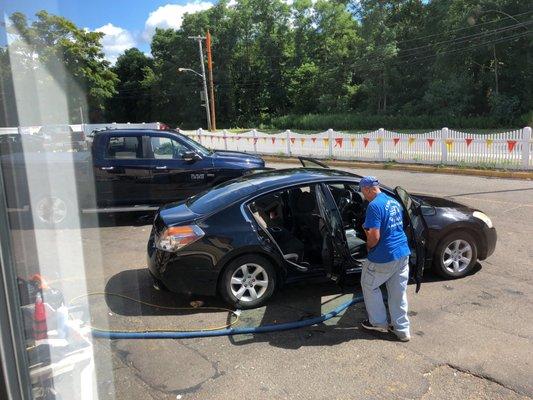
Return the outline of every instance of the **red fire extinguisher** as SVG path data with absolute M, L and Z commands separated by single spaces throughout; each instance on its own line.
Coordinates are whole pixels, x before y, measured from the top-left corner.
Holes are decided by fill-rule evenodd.
M 46 313 L 45 306 L 43 302 L 41 293 L 39 292 L 36 296 L 34 315 L 34 339 L 37 340 L 47 339 L 47 334 Z

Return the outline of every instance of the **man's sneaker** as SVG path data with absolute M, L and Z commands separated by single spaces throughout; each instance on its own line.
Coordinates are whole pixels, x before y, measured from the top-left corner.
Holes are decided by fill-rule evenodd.
M 410 341 L 411 337 L 409 332 L 404 332 L 396 331 L 392 325 L 389 325 L 388 330 L 388 331 L 392 333 L 396 336 L 398 340 L 402 342 L 406 342 Z
M 381 326 L 376 326 L 372 324 L 371 324 L 369 320 L 364 320 L 361 324 L 364 329 L 369 330 L 377 331 L 382 332 L 387 332 L 387 327 Z

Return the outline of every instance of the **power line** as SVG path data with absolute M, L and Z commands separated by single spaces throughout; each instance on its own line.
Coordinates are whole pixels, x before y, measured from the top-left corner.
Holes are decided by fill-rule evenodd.
M 531 20 L 527 22 L 511 25 L 501 28 L 496 28 L 489 31 L 479 32 L 471 35 L 467 35 L 460 38 L 449 39 L 445 41 L 427 44 L 427 45 L 404 49 L 399 49 L 401 55 L 398 57 L 402 58 L 408 55 L 406 53 L 420 49 L 426 48 L 440 44 L 457 41 L 465 41 L 471 37 L 482 36 L 488 34 L 505 31 L 509 29 L 514 29 L 525 24 L 531 24 Z M 499 22 L 533 13 L 533 11 L 528 11 L 522 13 L 511 15 L 507 17 L 492 21 L 485 22 L 468 27 L 453 29 L 436 34 L 417 37 L 396 42 L 396 44 L 408 42 L 437 36 L 448 35 L 453 32 L 457 32 Z M 176 68 L 172 62 L 167 68 L 158 71 L 154 69 L 154 72 L 161 74 L 166 73 L 172 69 Z M 274 70 L 280 72 L 284 71 L 284 69 L 278 68 L 269 68 L 270 70 Z M 191 84 L 191 87 L 196 86 Z M 458 42 L 453 44 L 459 44 Z
M 434 37 L 445 35 L 449 35 L 450 33 L 457 32 L 469 29 L 472 29 L 489 24 L 497 23 L 499 22 L 533 13 L 533 11 L 529 11 L 520 13 L 496 20 L 490 21 L 485 22 L 466 27 L 447 30 L 439 33 L 407 39 L 400 41 L 395 42 L 398 43 L 404 43 L 412 41 Z
M 444 55 L 456 53 L 456 54 L 468 52 L 477 48 L 493 44 L 503 43 L 514 39 L 518 39 L 527 35 L 527 31 L 523 33 L 517 34 L 506 38 L 502 38 L 494 41 L 488 41 L 474 45 L 461 49 L 456 49 L 440 52 L 430 55 L 418 58 L 415 56 L 412 60 L 401 61 L 388 65 L 388 67 L 395 67 L 403 65 L 417 65 L 424 61 Z M 244 83 L 243 82 L 223 83 L 216 83 L 217 87 L 243 88 L 266 87 L 273 87 L 277 88 L 280 86 L 270 82 L 260 81 L 253 81 Z M 140 94 L 133 96 L 115 96 L 112 98 L 133 99 L 140 97 L 153 97 L 154 93 L 148 93 L 144 94 Z M 362 73 L 368 73 L 383 70 L 379 68 L 369 68 L 364 71 L 360 70 L 357 72 Z M 179 97 L 183 94 L 172 94 L 166 93 L 161 97 Z M 357 69 L 358 65 L 355 66 Z
M 509 26 L 488 31 L 483 31 L 475 34 L 467 35 L 462 37 L 449 39 L 444 41 L 432 43 L 422 46 L 406 49 L 400 49 L 401 52 L 409 52 L 434 46 L 447 43 L 458 44 L 462 42 L 471 40 L 475 38 L 492 35 L 505 32 L 519 28 L 525 26 L 522 24 L 516 24 Z M 526 23 L 529 25 L 533 23 L 533 20 Z
M 503 27 L 455 38 L 406 49 L 400 49 L 399 53 L 396 57 L 396 61 L 388 66 L 395 66 L 408 64 L 412 61 L 416 62 L 434 57 L 440 54 L 444 54 L 458 52 L 454 50 L 450 50 L 433 54 L 419 55 L 409 54 L 418 50 L 427 51 L 431 51 L 434 46 L 445 44 L 449 44 L 452 46 L 462 44 L 477 39 L 485 38 L 492 35 L 509 31 L 514 30 L 527 24 L 533 23 L 529 21 L 526 23 L 514 24 Z M 224 86 L 254 86 L 265 85 L 263 81 L 252 81 L 244 83 L 242 82 L 226 83 L 228 84 L 217 83 L 217 87 Z M 120 89 L 119 94 L 127 94 L 145 91 L 141 88 Z M 366 66 L 369 62 L 382 61 L 377 57 L 373 59 L 367 59 L 364 63 L 352 64 L 351 67 L 356 69 L 363 65 Z M 164 74 L 172 69 L 177 68 L 172 64 L 162 70 L 154 71 L 158 74 Z M 180 87 L 193 88 L 197 88 L 199 84 L 193 83 L 181 84 Z M 286 69 L 269 67 L 270 71 L 284 72 Z M 533 11 L 514 15 L 516 16 L 533 13 Z M 516 36 L 516 38 L 525 36 L 530 32 L 523 32 L 525 34 Z M 491 42 L 486 42 L 479 45 L 493 44 Z M 381 68 L 374 68 L 373 70 L 381 70 Z M 437 34 L 429 36 L 437 36 L 442 34 Z M 128 97 L 120 96 L 123 99 Z M 467 29 L 463 28 L 456 31 Z M 485 24 L 496 21 L 490 21 Z M 507 37 L 501 39 L 507 40 Z M 146 90 L 154 90 L 150 88 Z M 515 39 L 515 36 L 510 37 Z M 274 86 L 269 84 L 268 86 Z
M 432 55 L 425 56 L 416 60 L 417 62 L 446 54 L 457 53 L 468 51 L 475 48 L 482 47 L 487 45 L 501 43 L 509 41 L 514 39 L 518 39 L 529 35 L 529 32 L 523 32 L 518 34 L 517 34 L 503 38 L 498 39 L 494 41 L 489 41 L 482 43 L 470 46 L 466 48 L 462 49 L 457 49 L 440 52 L 438 52 Z M 393 62 L 392 66 L 406 63 L 409 64 L 415 62 L 416 55 L 412 60 L 400 62 L 395 64 Z
M 516 34 L 493 40 L 484 41 L 481 43 L 474 44 L 460 49 L 453 49 L 437 52 L 433 54 L 420 56 L 414 55 L 410 55 L 410 58 L 406 60 L 400 60 L 387 65 L 391 67 L 403 65 L 414 65 L 426 60 L 448 54 L 469 52 L 474 49 L 488 45 L 502 43 L 528 36 L 531 32 L 522 32 Z M 246 82 L 226 82 L 228 83 L 219 82 L 215 85 L 218 87 L 225 87 L 240 88 L 260 86 L 267 87 L 276 87 L 280 86 L 270 82 L 260 81 L 250 81 Z M 380 67 L 376 68 L 368 68 L 368 61 L 350 65 L 357 70 L 361 66 L 366 67 L 366 71 L 359 70 L 360 73 L 366 72 L 379 71 L 383 68 Z M 150 93 L 145 95 L 127 96 L 118 95 L 113 98 L 136 98 L 140 96 L 151 96 L 154 94 Z M 146 89 L 140 88 L 136 89 L 132 88 L 129 92 L 143 92 L 148 90 L 153 91 L 158 89 L 150 88 Z M 182 84 L 180 87 L 192 88 L 193 87 L 198 87 L 198 84 Z M 178 97 L 182 94 L 165 94 L 165 97 Z M 456 45 L 461 43 L 452 43 Z

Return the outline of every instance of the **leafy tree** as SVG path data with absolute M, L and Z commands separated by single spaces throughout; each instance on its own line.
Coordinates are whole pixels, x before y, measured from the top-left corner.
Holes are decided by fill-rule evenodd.
M 129 121 L 148 121 L 152 118 L 151 99 L 155 93 L 151 92 L 152 88 L 152 84 L 150 80 L 153 73 L 153 60 L 136 48 L 132 48 L 127 50 L 119 56 L 116 63 L 112 68 L 119 81 L 116 88 L 118 94 L 109 99 L 108 106 L 109 111 L 106 116 L 108 120 L 124 122 Z
M 390 126 L 390 121 L 406 121 L 410 128 L 424 121 L 482 121 L 481 116 L 490 124 L 521 124 L 520 115 L 532 111 L 531 34 L 533 11 L 528 2 L 512 0 L 295 0 L 291 5 L 284 1 L 238 0 L 231 6 L 224 0 L 210 9 L 185 16 L 180 30 L 156 30 L 151 46 L 153 60 L 149 66 L 133 64 L 142 72 L 129 72 L 120 78 L 130 85 L 120 93 L 138 93 L 151 99 L 152 118 L 185 127 L 205 126 L 205 111 L 201 106 L 202 81 L 194 74 L 177 72 L 178 67 L 200 69 L 197 43 L 187 36 L 204 34 L 208 28 L 213 37 L 214 77 L 215 82 L 218 126 L 248 126 L 279 121 L 290 123 L 298 118 L 278 118 L 283 115 L 317 113 L 325 115 L 351 115 L 359 121 Z M 141 110 L 135 115 L 145 118 Z M 123 103 L 112 103 L 111 109 Z
M 45 11 L 41 11 L 36 14 L 36 19 L 30 23 L 24 14 L 18 12 L 11 15 L 8 31 L 14 39 L 9 45 L 9 51 L 16 56 L 11 59 L 17 61 L 17 65 L 11 65 L 11 69 L 18 71 L 15 77 L 22 86 L 34 82 L 36 89 L 46 91 L 52 81 L 60 88 L 68 102 L 69 117 L 72 122 L 79 122 L 79 107 L 88 104 L 91 119 L 96 120 L 101 119 L 105 101 L 116 93 L 115 88 L 117 81 L 116 75 L 109 69 L 109 62 L 105 60 L 100 41 L 104 34 L 96 32 L 90 32 L 77 27 L 70 21 L 63 17 L 50 14 Z M 48 116 L 38 114 L 39 110 L 38 99 L 23 99 L 29 104 L 34 101 L 34 123 L 39 123 Z

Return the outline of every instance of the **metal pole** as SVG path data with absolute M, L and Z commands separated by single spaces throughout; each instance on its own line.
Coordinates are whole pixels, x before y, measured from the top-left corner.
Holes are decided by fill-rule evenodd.
M 212 130 L 216 132 L 216 123 L 215 102 L 214 91 L 213 74 L 212 63 L 211 40 L 211 35 L 208 29 L 206 36 L 206 45 L 207 57 L 208 69 L 210 92 L 210 105 Z
M 80 115 L 81 128 L 84 135 L 86 134 L 85 130 L 85 126 L 83 112 L 83 107 L 81 106 L 79 107 Z
M 203 53 L 202 43 L 203 37 L 199 36 L 189 37 L 190 39 L 194 39 L 198 41 L 199 49 L 200 60 L 202 76 L 203 85 L 205 98 L 205 104 L 207 120 L 208 128 L 210 131 L 212 130 L 210 113 L 209 100 L 207 85 Z

